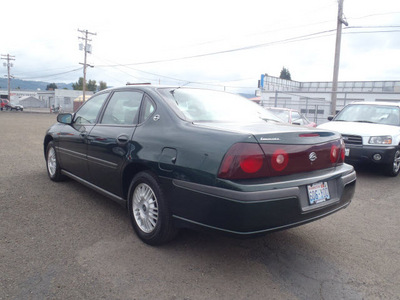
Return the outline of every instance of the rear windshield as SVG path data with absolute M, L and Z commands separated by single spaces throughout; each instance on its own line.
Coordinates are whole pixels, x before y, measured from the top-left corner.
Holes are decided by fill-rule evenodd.
M 218 91 L 187 88 L 178 88 L 170 89 L 159 89 L 159 92 L 163 95 L 167 102 L 175 111 L 178 110 L 185 120 L 196 122 L 255 122 L 266 121 L 283 122 L 278 117 L 267 111 L 262 107 L 239 95 Z
M 335 119 L 335 121 L 347 121 L 352 122 L 373 123 L 391 125 L 400 126 L 400 111 L 398 107 L 394 106 L 373 105 L 361 104 L 359 105 L 356 104 L 352 105 L 348 105 L 339 113 Z

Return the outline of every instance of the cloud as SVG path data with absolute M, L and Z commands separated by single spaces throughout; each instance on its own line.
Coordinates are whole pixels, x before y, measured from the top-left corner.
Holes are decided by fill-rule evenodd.
M 20 0 L 14 0 L 3 4 L 3 11 L 18 11 L 18 21 L 13 14 L 2 14 L 2 24 L 12 24 L 0 33 L 2 40 L 1 53 L 15 55 L 16 59 L 13 72 L 23 78 L 32 78 L 54 81 L 50 75 L 62 82 L 76 82 L 82 75 L 81 65 L 84 53 L 78 50 L 79 38 L 78 28 L 97 34 L 90 37 L 94 53 L 88 56 L 88 62 L 96 67 L 88 69 L 88 79 L 105 81 L 110 85 L 122 85 L 129 81 L 175 84 L 187 82 L 211 82 L 222 87 L 235 86 L 247 91 L 253 91 L 262 72 L 277 77 L 283 65 L 288 68 L 294 80 L 303 81 L 331 81 L 333 69 L 335 33 L 328 31 L 336 29 L 337 0 L 311 0 L 306 2 L 286 0 L 276 2 L 251 0 L 246 2 L 218 1 L 205 0 L 200 2 L 178 0 L 162 1 L 128 1 L 116 0 L 105 5 L 95 1 L 83 1 L 71 0 L 56 8 L 53 1 L 41 0 L 28 2 Z M 379 33 L 373 34 L 343 34 L 342 41 L 341 67 L 339 80 L 377 80 L 400 77 L 400 69 L 397 62 L 400 43 L 397 33 Z M 351 26 L 377 26 L 400 25 L 400 2 L 396 0 L 382 0 L 379 4 L 358 0 L 344 1 L 345 14 Z M 163 62 L 137 65 L 131 64 L 161 60 L 168 60 Z M 203 55 L 209 53 L 219 54 L 176 60 L 180 58 Z M 298 41 L 282 42 L 299 36 Z M 319 32 L 326 32 L 320 35 L 311 35 Z M 228 51 L 248 47 L 240 51 Z M 254 48 L 248 46 L 262 45 Z

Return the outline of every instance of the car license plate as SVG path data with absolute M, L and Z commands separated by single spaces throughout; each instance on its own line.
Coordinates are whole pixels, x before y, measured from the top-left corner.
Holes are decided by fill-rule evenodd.
M 316 204 L 330 199 L 328 184 L 327 182 L 321 182 L 310 185 L 307 186 L 310 206 L 311 205 Z
M 345 149 L 345 156 L 349 156 L 350 154 L 350 149 L 346 148 Z

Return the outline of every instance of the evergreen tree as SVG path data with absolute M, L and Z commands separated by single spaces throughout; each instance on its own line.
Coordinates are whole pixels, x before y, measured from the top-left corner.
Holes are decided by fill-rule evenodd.
M 291 75 L 288 69 L 284 67 L 283 67 L 281 71 L 280 76 L 279 78 L 289 80 L 291 80 Z

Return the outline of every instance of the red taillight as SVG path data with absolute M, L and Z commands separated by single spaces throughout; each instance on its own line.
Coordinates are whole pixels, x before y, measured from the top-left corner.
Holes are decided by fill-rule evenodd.
M 342 140 L 341 140 L 338 145 L 335 144 L 331 146 L 330 159 L 331 163 L 336 164 L 336 163 L 340 164 L 344 162 L 345 156 L 345 146 Z
M 222 178 L 231 179 L 240 179 L 261 177 L 262 168 L 264 164 L 264 154 L 262 150 L 258 144 L 244 143 L 239 143 L 234 145 L 229 149 L 224 158 L 219 171 L 218 177 Z
M 288 164 L 289 160 L 289 156 L 287 152 L 282 149 L 278 149 L 272 154 L 271 159 L 271 164 L 274 170 L 279 171 L 281 171 L 285 169 Z
M 332 163 L 336 163 L 340 154 L 339 151 L 340 151 L 339 149 L 336 145 L 332 145 L 331 147 L 330 156 L 330 160 Z
M 345 145 L 342 139 L 340 142 L 340 159 L 339 163 L 344 163 L 345 159 Z
M 295 145 L 289 144 L 284 144 L 264 143 L 260 144 L 252 143 L 238 143 L 233 145 L 225 155 L 221 164 L 218 174 L 219 178 L 234 180 L 239 179 L 243 179 L 264 178 L 274 176 L 280 176 L 313 171 L 334 167 L 344 162 L 345 150 L 343 141 L 336 140 L 334 141 L 329 141 L 318 144 L 299 144 Z
M 263 164 L 263 157 L 258 155 L 254 156 L 243 156 L 240 160 L 240 165 L 242 170 L 246 173 L 255 173 L 260 170 Z

